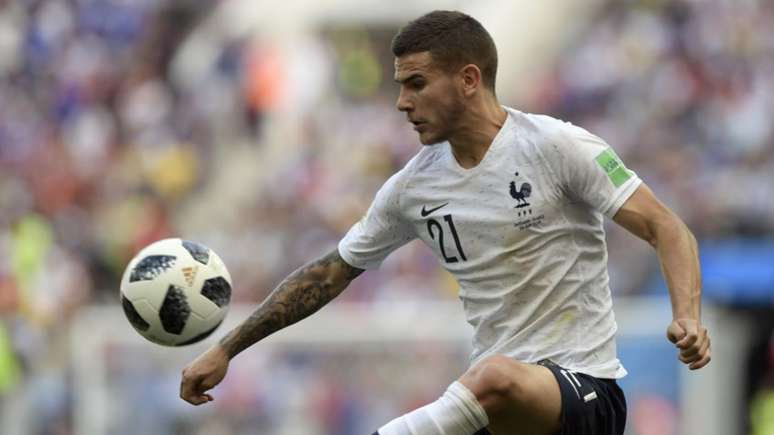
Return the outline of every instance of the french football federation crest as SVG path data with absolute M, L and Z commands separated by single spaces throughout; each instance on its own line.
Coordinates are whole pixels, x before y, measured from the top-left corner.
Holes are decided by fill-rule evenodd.
M 510 193 L 511 197 L 517 201 L 515 208 L 519 208 L 526 207 L 530 205 L 527 201 L 532 192 L 532 188 L 530 184 L 526 182 L 521 184 L 520 188 L 517 190 L 515 181 L 510 181 Z

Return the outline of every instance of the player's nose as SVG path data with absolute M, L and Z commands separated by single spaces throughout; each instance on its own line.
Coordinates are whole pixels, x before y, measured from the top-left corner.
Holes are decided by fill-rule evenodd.
M 399 111 L 403 112 L 407 112 L 413 109 L 413 105 L 408 97 L 407 93 L 401 89 L 398 97 L 396 103 L 396 107 Z

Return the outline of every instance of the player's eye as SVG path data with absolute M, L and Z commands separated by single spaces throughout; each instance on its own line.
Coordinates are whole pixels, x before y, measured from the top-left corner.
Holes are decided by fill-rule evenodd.
M 411 80 L 408 85 L 410 89 L 416 90 L 420 90 L 425 87 L 425 83 L 426 84 L 424 80 Z

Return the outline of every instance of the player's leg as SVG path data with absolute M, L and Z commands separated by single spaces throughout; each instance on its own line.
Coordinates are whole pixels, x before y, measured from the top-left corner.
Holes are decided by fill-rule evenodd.
M 506 357 L 492 356 L 475 365 L 447 390 L 439 400 L 395 419 L 379 429 L 378 435 L 471 435 L 486 427 L 495 435 L 553 435 L 558 433 L 561 410 L 561 395 L 555 376 L 545 367 L 521 363 Z
M 487 429 L 493 435 L 554 435 L 559 433 L 562 408 L 562 398 L 560 387 L 554 374 L 545 366 L 522 363 L 507 357 L 497 355 L 485 359 L 471 368 L 458 381 L 467 387 L 475 397 L 488 416 L 489 422 Z
M 454 382 L 438 400 L 395 419 L 380 428 L 374 435 L 472 435 L 488 425 L 487 415 L 472 393 L 460 382 Z
M 500 356 L 496 356 L 483 361 L 465 374 L 460 381 L 475 394 L 477 400 L 488 415 L 489 423 L 488 430 L 475 435 L 526 435 L 539 434 L 574 435 L 624 435 L 627 411 L 624 393 L 615 380 L 597 378 L 565 369 L 549 361 L 543 361 L 539 365 L 525 364 Z

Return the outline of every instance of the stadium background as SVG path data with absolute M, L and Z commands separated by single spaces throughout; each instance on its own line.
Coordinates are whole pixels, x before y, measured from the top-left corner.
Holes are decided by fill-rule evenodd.
M 392 256 L 379 271 L 366 273 L 321 314 L 240 355 L 212 405 L 193 409 L 177 398 L 180 368 L 215 339 L 184 349 L 163 349 L 141 340 L 118 309 L 117 286 L 124 264 L 144 244 L 171 235 L 202 241 L 222 255 L 235 280 L 231 324 L 244 317 L 289 271 L 329 249 L 367 207 L 377 187 L 419 149 L 417 138 L 394 107 L 396 94 L 388 41 L 402 23 L 434 8 L 456 8 L 474 15 L 490 30 L 499 48 L 498 96 L 505 105 L 571 120 L 608 140 L 623 158 L 691 227 L 702 244 L 706 321 L 713 331 L 714 361 L 704 372 L 690 373 L 679 365 L 663 336 L 670 310 L 652 248 L 616 228 L 609 227 L 610 272 L 621 332 L 620 353 L 631 374 L 623 383 L 630 400 L 629 435 L 770 434 L 774 432 L 774 261 L 774 124 L 771 113 L 774 108 L 774 3 L 763 0 L 411 1 L 286 1 L 0 0 L 0 428 L 8 435 L 191 434 L 364 434 L 406 410 L 434 399 L 465 367 L 469 334 L 456 301 L 456 285 L 423 246 L 413 243 Z

